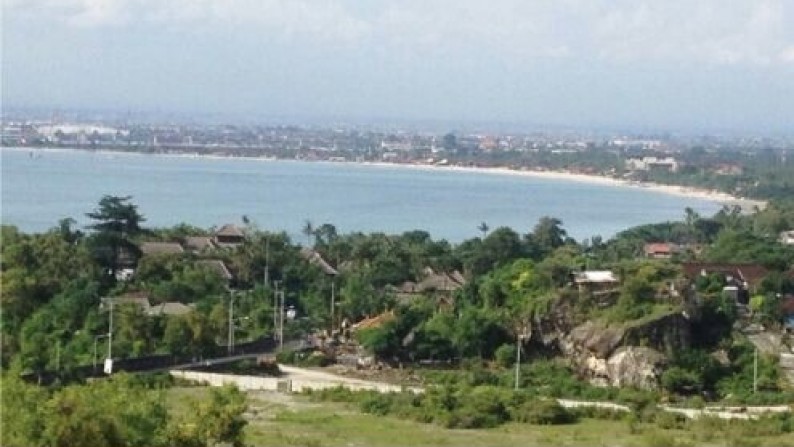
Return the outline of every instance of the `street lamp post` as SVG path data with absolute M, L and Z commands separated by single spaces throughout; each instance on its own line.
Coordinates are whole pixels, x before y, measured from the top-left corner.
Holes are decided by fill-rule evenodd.
M 113 303 L 113 299 L 110 299 L 109 320 L 109 329 L 107 334 L 108 342 L 107 359 L 112 361 L 112 348 L 113 326 L 113 309 L 114 305 Z
M 284 319 L 285 315 L 284 306 L 284 302 L 285 298 L 283 289 L 280 292 L 280 308 L 279 312 L 280 316 L 279 333 L 279 351 L 283 350 L 284 338 L 283 334 L 284 332 Z
M 97 366 L 98 348 L 98 341 L 104 338 L 108 337 L 108 334 L 102 334 L 94 337 L 93 359 L 93 367 L 95 371 Z
M 230 302 L 228 326 L 228 346 L 227 344 L 228 351 L 228 355 L 232 355 L 234 347 L 234 326 L 233 322 L 234 306 L 234 297 L 235 299 L 234 291 L 230 291 Z
M 518 391 L 520 384 L 520 377 L 521 355 L 521 344 L 522 340 L 528 338 L 528 331 L 525 326 L 522 333 L 517 334 L 516 347 L 516 355 L 515 378 L 514 389 Z
M 753 394 L 757 393 L 758 375 L 758 348 L 756 347 L 754 351 L 753 372 Z
M 331 288 L 331 303 L 330 314 L 331 330 L 329 336 L 333 337 L 334 326 L 335 322 L 335 281 L 332 281 Z
M 274 283 L 273 308 L 273 330 L 275 335 L 277 336 L 278 323 L 279 321 L 278 314 L 279 304 L 278 306 L 279 292 L 279 286 L 281 282 L 280 280 L 275 280 Z
M 521 340 L 522 338 L 520 334 L 517 338 L 516 349 L 516 357 L 515 378 L 514 389 L 517 390 L 519 389 L 520 377 L 521 352 Z
M 100 304 L 100 311 L 104 311 L 103 306 L 107 302 L 109 315 L 108 326 L 108 332 L 102 336 L 95 337 L 95 357 L 94 366 L 96 366 L 96 353 L 97 349 L 96 344 L 99 339 L 107 337 L 108 340 L 107 345 L 107 355 L 105 361 L 105 365 L 104 369 L 107 374 L 111 374 L 113 367 L 112 345 L 113 341 L 114 300 L 115 299 L 109 297 L 107 298 L 102 298 L 102 302 Z

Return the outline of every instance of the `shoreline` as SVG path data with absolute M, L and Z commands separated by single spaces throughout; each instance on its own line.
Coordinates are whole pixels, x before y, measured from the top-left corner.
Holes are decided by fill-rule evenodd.
M 735 205 L 740 206 L 744 210 L 751 210 L 755 207 L 762 209 L 767 205 L 767 201 L 738 197 L 720 191 L 677 185 L 669 185 L 647 182 L 638 182 L 591 174 L 584 174 L 566 171 L 554 171 L 530 169 L 514 169 L 506 167 L 481 167 L 447 166 L 401 163 L 375 162 L 363 162 L 362 164 L 385 167 L 400 167 L 431 171 L 444 171 L 478 173 L 497 175 L 505 175 L 553 180 L 576 182 L 609 186 L 641 189 L 681 197 L 703 200 L 730 206 Z
M 284 161 L 358 165 L 375 167 L 408 169 L 439 172 L 444 171 L 521 177 L 584 183 L 626 188 L 636 188 L 681 197 L 708 201 L 726 206 L 739 206 L 744 212 L 751 211 L 755 208 L 764 209 L 768 201 L 737 197 L 723 192 L 693 187 L 645 182 L 638 182 L 592 174 L 585 174 L 566 171 L 551 171 L 526 168 L 522 169 L 515 169 L 507 167 L 478 167 L 408 163 L 399 163 L 379 161 L 337 161 L 327 160 L 281 159 L 270 156 L 238 156 L 192 153 L 145 153 L 147 152 L 108 149 L 64 148 L 41 148 L 1 147 L 3 151 L 8 150 L 26 152 L 37 151 L 63 153 L 74 151 L 111 155 L 160 156 L 158 157 L 221 160 L 268 161 Z

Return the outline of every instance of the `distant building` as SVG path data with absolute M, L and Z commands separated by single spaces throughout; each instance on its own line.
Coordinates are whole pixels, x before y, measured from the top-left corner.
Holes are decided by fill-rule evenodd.
M 335 276 L 340 273 L 334 268 L 323 258 L 321 254 L 314 250 L 310 248 L 303 248 L 300 252 L 301 256 L 311 264 L 316 266 L 320 268 L 326 275 Z
M 234 277 L 231 272 L 226 265 L 222 260 L 214 259 L 197 260 L 196 264 L 205 268 L 209 271 L 215 274 L 224 281 L 228 284 L 233 281 Z
M 146 312 L 148 316 L 161 316 L 165 315 L 170 316 L 179 316 L 187 314 L 194 311 L 194 307 L 192 305 L 188 305 L 178 302 L 166 302 L 157 305 L 151 306 L 147 312 Z
M 449 307 L 453 305 L 453 296 L 454 292 L 461 288 L 466 284 L 466 280 L 459 271 L 437 273 L 428 267 L 424 271 L 424 277 L 418 282 L 407 281 L 399 286 L 389 286 L 388 290 L 394 293 L 398 301 L 404 303 L 410 302 L 421 296 L 435 296 L 438 307 Z
M 646 258 L 657 259 L 669 259 L 678 251 L 678 247 L 676 245 L 669 243 L 648 243 L 644 245 L 643 251 Z
M 234 224 L 228 224 L 224 225 L 214 233 L 213 243 L 222 248 L 232 248 L 242 244 L 244 242 L 245 236 L 242 230 Z
M 743 174 L 744 170 L 742 166 L 735 164 L 722 163 L 714 167 L 713 172 L 718 175 L 739 175 Z
M 644 171 L 661 170 L 669 172 L 677 172 L 679 168 L 679 163 L 672 157 L 659 158 L 655 157 L 644 157 L 640 158 L 630 158 L 625 161 L 626 170 L 635 171 Z
M 111 301 L 114 307 L 121 305 L 132 305 L 138 307 L 146 316 L 161 316 L 165 315 L 172 316 L 177 316 L 186 314 L 194 310 L 193 305 L 188 305 L 178 302 L 165 302 L 152 306 L 150 303 L 150 293 L 143 291 L 136 291 L 127 293 L 114 297 L 110 297 L 102 298 L 101 308 L 108 311 Z
M 199 253 L 211 250 L 216 247 L 211 237 L 203 236 L 189 236 L 185 238 L 184 245 L 187 250 L 194 253 Z
M 142 291 L 137 291 L 133 292 L 128 292 L 118 296 L 112 297 L 104 297 L 101 299 L 100 308 L 104 310 L 108 310 L 112 301 L 113 306 L 126 305 L 133 305 L 139 307 L 143 312 L 147 312 L 150 307 L 149 295 L 148 292 Z
M 619 284 L 619 280 L 612 271 L 606 270 L 584 270 L 586 271 L 576 272 L 573 275 L 573 281 L 577 286 L 581 292 L 595 293 L 612 291 Z
M 682 264 L 684 275 L 692 281 L 699 277 L 714 274 L 718 274 L 723 275 L 726 284 L 722 292 L 727 296 L 734 297 L 738 304 L 748 305 L 750 294 L 754 291 L 768 272 L 766 268 L 758 264 L 714 263 L 708 263 L 693 262 Z
M 169 242 L 142 242 L 139 247 L 143 256 L 170 255 L 184 253 L 184 250 L 179 243 Z
M 787 230 L 789 231 L 785 231 L 781 232 L 778 239 L 780 243 L 787 245 L 794 245 L 794 230 Z

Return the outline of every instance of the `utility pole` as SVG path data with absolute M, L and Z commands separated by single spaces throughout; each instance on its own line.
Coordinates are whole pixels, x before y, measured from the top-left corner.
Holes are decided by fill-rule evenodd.
M 335 318 L 335 280 L 332 280 L 331 289 L 331 304 L 330 313 L 331 331 L 329 335 L 333 336 L 332 335 L 334 330 Z
M 269 236 L 267 236 L 266 239 L 266 259 L 264 271 L 264 283 L 265 287 L 269 287 Z
M 754 355 L 753 376 L 753 393 L 757 392 L 758 370 L 758 348 L 756 347 L 754 351 Z
M 522 345 L 521 344 L 522 340 L 529 337 L 529 332 L 528 323 L 521 330 L 521 332 L 517 333 L 516 348 L 516 357 L 515 374 L 515 378 L 514 389 L 518 391 L 520 384 L 520 378 L 521 356 Z
M 110 304 L 109 315 L 109 320 L 108 343 L 108 350 L 107 359 L 112 360 L 112 350 L 113 328 L 113 315 L 114 299 L 109 299 Z
M 234 305 L 234 292 L 230 290 L 230 302 L 228 328 L 228 344 L 227 346 L 228 350 L 228 354 L 231 356 L 233 352 L 234 342 L 234 325 L 233 321 Z
M 285 299 L 284 294 L 284 290 L 280 290 L 280 315 L 279 338 L 279 347 L 280 351 L 283 351 L 284 337 L 284 301 Z
M 515 378 L 514 388 L 516 391 L 519 389 L 520 375 L 521 353 L 521 335 L 517 335 L 516 354 Z
M 275 335 L 278 328 L 278 310 L 279 286 L 281 282 L 280 280 L 276 280 L 273 285 L 275 285 L 273 299 L 273 330 Z

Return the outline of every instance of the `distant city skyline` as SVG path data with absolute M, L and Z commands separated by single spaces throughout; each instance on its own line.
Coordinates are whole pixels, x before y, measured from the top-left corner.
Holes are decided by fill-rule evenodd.
M 771 0 L 725 2 L 716 0 L 655 2 L 647 0 L 475 1 L 255 0 L 3 0 L 2 108 L 87 109 L 255 119 L 281 117 L 293 120 L 380 122 L 504 123 L 591 129 L 603 128 L 693 132 L 711 131 L 792 133 L 794 110 L 794 2 Z

